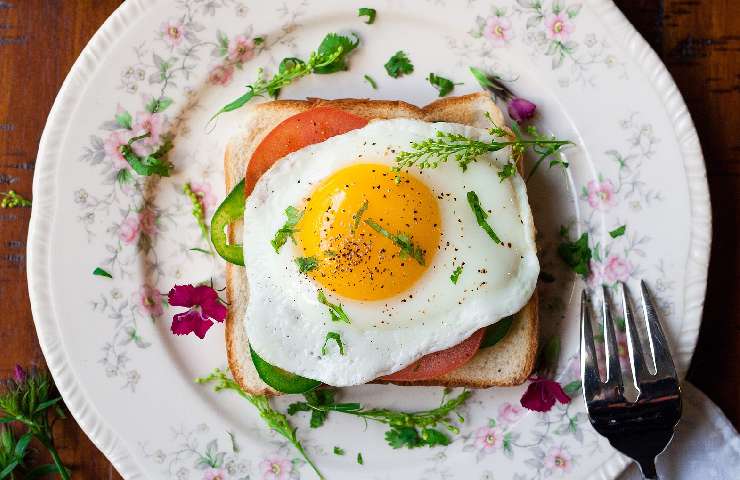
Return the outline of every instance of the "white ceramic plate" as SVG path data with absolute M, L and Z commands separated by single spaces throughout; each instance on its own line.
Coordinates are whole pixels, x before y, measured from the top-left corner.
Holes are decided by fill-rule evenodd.
M 423 106 L 437 96 L 425 78 L 430 71 L 464 83 L 455 87 L 455 95 L 479 89 L 466 69 L 472 65 L 501 75 L 517 93 L 538 103 L 540 127 L 579 144 L 567 152 L 570 170 L 542 168 L 528 185 L 541 239 L 542 268 L 557 280 L 541 285 L 542 338 L 558 335 L 562 342 L 558 376 L 566 384 L 578 376 L 572 360 L 577 353 L 577 299 L 584 282 L 566 271 L 555 253 L 560 225 L 570 226 L 572 236 L 588 230 L 596 253 L 590 285 L 646 278 L 656 293 L 679 367 L 684 371 L 690 360 L 699 327 L 710 246 L 710 210 L 704 164 L 694 127 L 678 90 L 657 57 L 609 0 L 540 0 L 376 2 L 332 1 L 241 2 L 234 0 L 128 0 L 99 30 L 74 66 L 57 99 L 42 139 L 34 184 L 34 206 L 28 245 L 30 295 L 39 338 L 50 368 L 70 410 L 85 431 L 126 478 L 252 478 L 313 478 L 313 474 L 282 439 L 267 431 L 250 406 L 231 394 L 216 394 L 192 380 L 225 363 L 224 343 L 217 324 L 204 341 L 169 334 L 170 308 L 145 302 L 176 284 L 212 279 L 221 287 L 223 262 L 188 249 L 204 246 L 181 188 L 188 180 L 204 192 L 210 212 L 223 196 L 222 154 L 225 141 L 237 126 L 241 113 L 224 116 L 213 133 L 206 133 L 206 119 L 219 107 L 240 94 L 261 66 L 272 72 L 284 56 L 305 57 L 328 31 L 356 31 L 363 41 L 346 72 L 303 79 L 283 90 L 283 98 L 354 97 L 401 99 Z M 544 414 L 522 413 L 517 407 L 523 387 L 476 392 L 466 410 L 461 433 L 448 448 L 395 451 L 384 444 L 382 427 L 335 415 L 322 430 L 309 431 L 304 417 L 294 419 L 311 454 L 329 478 L 536 478 L 562 474 L 568 478 L 613 478 L 626 464 L 589 426 L 579 397 Z M 125 130 L 115 116 L 129 111 L 133 123 L 148 121 L 146 103 L 162 95 L 172 102 L 153 119 L 155 130 L 175 134 L 174 175 L 161 181 L 148 181 L 126 173 L 126 166 L 112 153 Z M 414 409 L 434 405 L 442 394 L 438 388 L 403 389 L 387 385 L 348 389 L 342 396 L 372 405 Z M 386 59 L 402 48 L 415 64 L 415 74 L 393 80 L 382 70 Z M 262 35 L 267 42 L 239 58 L 235 45 Z M 376 23 L 368 26 L 356 15 L 359 6 L 373 6 L 379 11 Z M 113 273 L 113 280 L 91 275 L 98 265 Z M 613 240 L 607 232 L 626 224 L 626 234 Z M 362 78 L 370 73 L 380 86 L 374 91 Z M 345 457 L 331 454 L 335 444 L 349 452 Z M 365 457 L 362 467 L 354 462 L 358 451 Z

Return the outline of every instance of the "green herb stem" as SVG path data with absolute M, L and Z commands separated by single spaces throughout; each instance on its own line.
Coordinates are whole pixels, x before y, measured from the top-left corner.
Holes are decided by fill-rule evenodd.
M 205 240 L 208 244 L 210 250 L 210 237 L 209 228 L 206 223 L 203 205 L 203 195 L 194 191 L 190 183 L 185 183 L 183 186 L 183 191 L 190 201 L 192 206 L 191 212 L 197 223 Z

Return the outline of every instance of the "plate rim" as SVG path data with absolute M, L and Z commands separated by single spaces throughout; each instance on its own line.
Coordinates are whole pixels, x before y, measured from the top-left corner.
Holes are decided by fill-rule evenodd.
M 115 47 L 117 36 L 138 21 L 146 11 L 157 6 L 161 1 L 132 0 L 119 6 L 97 30 L 74 63 L 55 98 L 40 140 L 33 181 L 34 208 L 31 213 L 27 244 L 27 281 L 32 314 L 42 352 L 57 386 L 70 412 L 85 433 L 124 478 L 145 478 L 139 464 L 100 414 L 70 367 L 67 353 L 60 345 L 61 330 L 55 315 L 50 291 L 49 264 L 51 242 L 47 240 L 53 221 L 57 193 L 55 181 L 61 146 L 69 126 L 63 119 L 75 108 L 88 81 L 110 50 Z M 692 357 L 698 337 L 705 297 L 712 233 L 711 205 L 704 158 L 696 129 L 682 95 L 664 63 L 612 0 L 584 0 L 612 27 L 631 58 L 646 75 L 667 113 L 682 157 L 689 197 L 689 245 L 684 277 L 683 316 L 677 342 L 672 345 L 680 372 L 684 376 Z M 621 473 L 630 461 L 616 452 L 592 473 L 611 480 Z

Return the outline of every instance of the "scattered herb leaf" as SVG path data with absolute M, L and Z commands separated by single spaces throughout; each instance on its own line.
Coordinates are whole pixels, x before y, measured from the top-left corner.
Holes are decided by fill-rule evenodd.
M 106 277 L 109 278 L 113 278 L 112 274 L 111 274 L 105 270 L 99 267 L 96 267 L 93 272 L 93 275 L 98 276 Z
M 378 86 L 377 87 L 377 82 L 369 75 L 365 74 L 364 77 L 364 78 L 370 85 L 374 90 L 377 90 Z
M 427 79 L 433 87 L 437 89 L 439 93 L 439 97 L 443 97 L 450 93 L 454 88 L 456 84 L 447 78 L 430 73 Z
M 324 343 L 321 350 L 322 355 L 327 355 L 328 353 L 327 345 L 330 340 L 334 340 L 337 344 L 339 348 L 340 355 L 345 355 L 344 345 L 338 332 L 327 332 Z
M 147 133 L 131 138 L 128 143 L 120 146 L 120 152 L 135 172 L 143 176 L 158 175 L 164 177 L 169 177 L 172 165 L 164 159 L 165 155 L 174 147 L 170 137 L 166 137 L 163 142 L 156 151 L 148 155 L 141 157 L 134 152 L 132 145 L 141 140 L 150 137 L 152 133 L 148 132 Z
M 460 265 L 455 268 L 455 269 L 452 274 L 451 273 L 450 279 L 453 284 L 457 284 L 459 278 L 463 270 L 463 266 L 461 265 Z
M 271 243 L 276 253 L 280 251 L 280 249 L 286 242 L 289 237 L 295 243 L 294 233 L 297 231 L 296 226 L 300 220 L 303 214 L 304 213 L 292 206 L 286 207 L 285 214 L 287 219 L 283 226 L 277 231 L 274 237 L 271 241 Z
M 263 395 L 252 395 L 244 392 L 238 384 L 232 379 L 227 376 L 225 372 L 219 369 L 215 369 L 213 373 L 205 377 L 195 379 L 198 384 L 206 384 L 216 381 L 214 389 L 217 392 L 224 390 L 232 390 L 255 406 L 259 412 L 261 417 L 271 429 L 288 440 L 296 449 L 322 480 L 324 477 L 309 457 L 296 435 L 297 429 L 292 426 L 285 415 L 276 410 L 271 406 L 269 398 Z
M 626 229 L 626 225 L 623 225 L 609 232 L 609 235 L 613 238 L 617 238 L 625 234 Z
M 375 20 L 377 12 L 374 8 L 370 8 L 362 7 L 358 9 L 358 16 L 362 17 L 364 16 L 368 17 L 366 21 L 364 22 L 367 24 L 373 24 Z
M 557 253 L 564 262 L 576 273 L 586 277 L 590 274 L 590 261 L 592 257 L 592 251 L 589 247 L 588 242 L 588 233 L 584 232 L 575 242 L 571 242 L 565 237 L 558 247 Z
M 312 257 L 297 257 L 294 262 L 298 265 L 300 273 L 305 273 L 310 271 L 318 267 L 318 261 L 316 257 L 310 256 Z
M 359 451 L 356 458 L 357 463 L 361 465 L 365 464 L 364 463 L 363 457 L 361 453 Z
M 345 454 L 345 450 L 337 446 L 336 445 L 333 449 L 333 453 L 336 455 L 341 456 Z
M 328 307 L 332 322 L 342 322 L 350 324 L 351 322 L 348 316 L 344 310 L 341 304 L 335 304 L 330 302 L 324 294 L 323 290 L 319 289 L 318 292 L 318 297 L 319 302 Z
M 351 231 L 354 234 L 357 229 L 359 225 L 363 215 L 366 211 L 369 205 L 368 199 L 366 199 L 356 213 L 352 216 L 353 220 L 353 225 Z
M 496 244 L 501 244 L 502 242 L 491 227 L 486 220 L 489 215 L 481 206 L 477 194 L 473 191 L 469 191 L 467 194 L 467 200 L 476 218 L 478 224 Z
M 319 428 L 324 424 L 328 415 L 327 411 L 312 408 L 310 405 L 321 406 L 330 405 L 334 403 L 335 391 L 329 388 L 323 389 L 312 390 L 303 394 L 307 402 L 296 402 L 289 405 L 287 412 L 289 415 L 293 415 L 297 412 L 302 411 L 311 412 L 310 425 L 311 428 Z
M 410 236 L 404 233 L 392 234 L 387 230 L 378 224 L 375 220 L 369 218 L 364 221 L 368 225 L 374 230 L 383 236 L 389 239 L 397 246 L 401 249 L 401 259 L 409 256 L 415 260 L 421 265 L 425 265 L 424 252 L 421 248 L 413 244 Z
M 406 74 L 410 74 L 414 71 L 414 67 L 405 52 L 399 50 L 388 60 L 384 66 L 387 73 L 393 78 L 397 78 Z

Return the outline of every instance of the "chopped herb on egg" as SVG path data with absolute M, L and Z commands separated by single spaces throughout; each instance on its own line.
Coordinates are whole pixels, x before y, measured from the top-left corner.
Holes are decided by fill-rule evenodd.
M 450 279 L 453 284 L 457 284 L 459 278 L 463 270 L 463 266 L 459 265 L 455 269 L 452 274 L 451 273 Z
M 479 225 L 489 236 L 496 244 L 501 244 L 502 242 L 491 227 L 486 220 L 489 215 L 482 207 L 477 194 L 473 191 L 469 191 L 467 194 L 467 200 L 474 214 Z
M 357 229 L 359 225 L 363 215 L 366 211 L 369 205 L 367 198 L 363 203 L 359 210 L 352 216 L 353 222 L 352 233 L 354 234 Z
M 363 466 L 364 462 L 362 454 L 358 452 L 357 457 L 357 463 Z
M 345 454 L 345 450 L 340 447 L 336 446 L 335 446 L 333 450 L 333 453 L 340 456 Z
M 501 182 L 510 177 L 514 176 L 516 172 L 516 167 L 515 163 L 510 160 L 507 164 L 504 165 L 502 169 L 498 172 L 498 176 Z
M 277 231 L 271 242 L 275 252 L 279 252 L 281 247 L 285 244 L 288 238 L 289 238 L 295 243 L 294 233 L 297 231 L 296 226 L 300 220 L 303 214 L 303 212 L 290 205 L 285 211 L 287 219 L 283 226 Z
M 323 250 L 323 255 L 328 258 L 331 258 L 336 256 L 337 254 L 335 251 L 328 249 L 324 251 Z
M 305 273 L 310 271 L 318 267 L 318 261 L 316 257 L 310 256 L 312 257 L 296 257 L 295 261 L 299 268 L 299 273 Z
M 364 221 L 368 225 L 374 230 L 383 236 L 389 239 L 397 246 L 401 249 L 401 258 L 410 257 L 417 261 L 421 266 L 425 265 L 424 252 L 421 248 L 413 244 L 409 235 L 405 233 L 392 234 L 376 222 L 375 220 L 369 218 Z
M 341 304 L 334 304 L 330 302 L 324 294 L 323 290 L 319 289 L 318 292 L 318 301 L 329 308 L 329 312 L 331 316 L 331 320 L 334 322 L 344 322 L 350 324 L 351 322 L 348 316 L 344 310 Z
M 327 347 L 327 343 L 332 340 L 336 342 L 339 348 L 340 355 L 345 355 L 344 345 L 338 332 L 328 332 L 325 338 L 325 340 L 321 350 L 322 355 L 327 355 L 328 351 Z
M 366 24 L 373 24 L 375 20 L 377 12 L 374 8 L 361 7 L 358 11 L 358 16 L 363 17 L 363 16 L 367 17 Z

